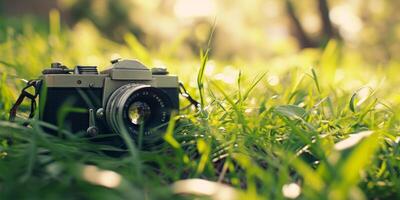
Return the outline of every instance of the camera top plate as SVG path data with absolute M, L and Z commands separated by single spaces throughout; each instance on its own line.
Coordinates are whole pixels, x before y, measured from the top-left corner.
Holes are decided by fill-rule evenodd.
M 131 79 L 138 80 L 152 80 L 152 74 L 150 70 L 140 62 L 137 60 L 119 60 L 115 61 L 112 61 L 112 66 L 105 70 L 100 73 L 103 74 L 109 74 L 112 80 L 133 80 Z
M 137 60 L 130 60 L 113 60 L 111 66 L 98 74 L 97 71 L 97 67 L 93 66 L 78 66 L 73 70 L 68 68 L 60 63 L 53 63 L 52 68 L 44 70 L 42 78 L 48 87 L 59 88 L 96 88 L 115 89 L 122 84 L 126 84 L 132 82 L 136 82 L 150 85 L 154 87 L 177 88 L 178 86 L 178 78 L 174 75 L 169 75 L 167 69 L 157 68 L 151 70 Z

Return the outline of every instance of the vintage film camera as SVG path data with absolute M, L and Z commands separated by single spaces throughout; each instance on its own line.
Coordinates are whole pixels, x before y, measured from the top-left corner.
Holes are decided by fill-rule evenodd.
M 77 66 L 73 69 L 69 69 L 60 63 L 52 63 L 51 68 L 45 69 L 40 79 L 41 85 L 39 96 L 39 118 L 44 121 L 75 133 L 83 133 L 92 136 L 111 133 L 120 134 L 124 131 L 136 140 L 141 136 L 143 144 L 148 145 L 159 142 L 173 112 L 179 112 L 179 84 L 177 76 L 169 75 L 167 70 L 163 68 L 157 68 L 149 69 L 137 60 L 113 60 L 111 67 L 99 73 L 96 66 Z M 120 145 L 121 139 L 107 142 L 116 145 Z

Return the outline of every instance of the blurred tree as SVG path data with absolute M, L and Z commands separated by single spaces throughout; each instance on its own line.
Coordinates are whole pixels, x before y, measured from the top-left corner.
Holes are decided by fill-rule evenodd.
M 291 0 L 286 0 L 286 7 L 289 18 L 290 19 L 294 30 L 293 29 L 293 34 L 294 36 L 297 40 L 301 48 L 309 48 L 316 47 L 317 45 L 314 41 L 309 38 L 298 17 L 293 4 Z
M 11 16 L 18 17 L 29 15 L 46 19 L 48 16 L 51 9 L 56 9 L 60 11 L 61 17 L 64 23 L 72 26 L 81 20 L 86 19 L 90 20 L 94 25 L 106 35 L 116 41 L 122 41 L 122 35 L 127 32 L 131 32 L 139 38 L 143 36 L 143 31 L 130 20 L 130 13 L 135 11 L 135 5 L 129 1 L 125 0 L 81 0 L 77 1 L 61 0 L 36 0 L 32 1 L 20 0 L 0 0 L 0 14 L 9 17 Z
M 129 16 L 130 12 L 134 12 L 135 10 L 134 4 L 131 3 L 125 0 L 80 0 L 70 6 L 68 9 L 71 15 L 72 24 L 84 19 L 88 19 L 94 23 L 103 33 L 114 40 L 121 42 L 125 33 L 130 32 L 139 38 L 143 40 L 143 31 L 138 27 L 131 21 Z
M 47 20 L 51 9 L 59 10 L 63 26 L 67 24 L 72 29 L 81 21 L 85 21 L 95 25 L 98 31 L 114 41 L 124 42 L 124 34 L 133 33 L 149 50 L 174 49 L 182 58 L 191 55 L 197 55 L 200 46 L 207 44 L 207 36 L 216 17 L 217 25 L 212 44 L 214 56 L 220 59 L 229 59 L 239 57 L 247 60 L 279 56 L 298 52 L 298 49 L 323 47 L 329 39 L 333 38 L 345 41 L 346 46 L 362 58 L 375 63 L 379 63 L 395 59 L 400 60 L 400 44 L 396 41 L 400 41 L 400 1 L 386 0 L 379 1 L 373 0 L 305 0 L 301 1 L 289 0 L 192 0 L 155 0 L 149 1 L 133 0 L 5 0 L 0 0 L 0 32 L 0 40 L 5 39 L 4 29 L 11 24 L 14 30 L 18 32 L 22 24 L 34 24 L 33 28 L 44 32 L 48 31 Z
M 0 0 L 0 14 L 7 16 L 13 16 L 30 15 L 34 15 L 42 17 L 47 17 L 50 9 L 55 8 L 57 8 L 57 1 L 51 0 L 37 0 L 33 1 L 19 0 Z
M 320 37 L 316 39 L 311 39 L 304 28 L 300 21 L 295 9 L 295 4 L 294 6 L 293 0 L 286 0 L 286 10 L 293 27 L 293 35 L 297 40 L 301 48 L 313 48 L 318 47 L 325 44 L 329 39 L 341 39 L 340 35 L 333 25 L 329 16 L 329 8 L 327 0 L 317 0 L 319 15 L 322 26 Z
M 318 0 L 318 6 L 320 14 L 321 22 L 322 20 L 323 32 L 324 36 L 325 36 L 330 39 L 331 38 L 338 38 L 339 36 L 338 32 L 335 30 L 333 26 L 329 16 L 329 12 L 330 12 L 327 0 Z
M 398 63 L 400 59 L 400 22 L 400 1 L 386 0 L 379 1 L 373 0 L 369 0 L 362 3 L 360 7 L 359 15 L 364 25 L 361 33 L 357 35 L 359 43 L 357 47 L 363 55 L 365 59 L 371 62 L 378 62 L 381 64 L 386 64 L 391 61 L 397 60 Z

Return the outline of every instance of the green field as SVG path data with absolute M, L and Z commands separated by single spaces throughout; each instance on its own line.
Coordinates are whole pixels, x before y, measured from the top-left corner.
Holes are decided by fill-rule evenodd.
M 324 49 L 307 49 L 294 54 L 267 59 L 259 59 L 248 62 L 239 59 L 225 60 L 213 59 L 213 49 L 203 48 L 202 55 L 180 58 L 174 53 L 180 45 L 180 40 L 167 42 L 157 50 L 149 50 L 132 34 L 125 34 L 123 42 L 117 43 L 105 38 L 89 24 L 83 23 L 71 30 L 60 26 L 54 15 L 48 27 L 32 21 L 17 23 L 3 23 L 1 27 L 0 50 L 0 125 L 0 199 L 194 199 L 194 194 L 180 195 L 175 193 L 193 193 L 189 191 L 178 191 L 173 185 L 178 181 L 186 179 L 201 179 L 225 184 L 230 194 L 238 199 L 400 199 L 400 136 L 399 131 L 400 97 L 399 84 L 400 62 L 389 61 L 381 65 L 370 64 L 360 56 L 358 51 L 347 47 L 339 41 L 330 40 Z M 109 60 L 114 56 L 139 59 L 148 66 L 166 66 L 172 73 L 177 74 L 193 96 L 204 104 L 197 110 L 188 108 L 171 120 L 162 149 L 148 152 L 133 144 L 125 157 L 117 158 L 107 156 L 101 151 L 110 147 L 90 143 L 87 139 L 66 132 L 63 139 L 45 133 L 41 127 L 46 124 L 35 119 L 30 121 L 31 128 L 21 126 L 22 122 L 8 123 L 8 112 L 24 84 L 19 78 L 29 79 L 36 78 L 54 59 L 72 67 L 76 64 L 96 64 L 103 69 L 109 65 Z M 203 191 L 207 191 L 206 184 L 196 184 Z M 181 108 L 189 104 L 181 98 Z M 30 105 L 26 103 L 22 109 L 26 111 Z M 206 195 L 200 198 L 214 198 Z

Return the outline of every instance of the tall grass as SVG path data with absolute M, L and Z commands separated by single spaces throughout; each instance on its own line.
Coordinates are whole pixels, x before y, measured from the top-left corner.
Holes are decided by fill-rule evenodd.
M 133 35 L 127 34 L 125 38 L 126 44 L 117 44 L 104 38 L 89 24 L 79 24 L 73 32 L 58 26 L 57 13 L 52 13 L 49 34 L 40 33 L 33 25 L 22 24 L 23 29 L 16 33 L 12 27 L 1 31 L 8 36 L 0 44 L 0 68 L 3 74 L 0 83 L 0 104 L 1 118 L 5 120 L 11 104 L 22 84 L 14 77 L 34 78 L 53 60 L 60 60 L 70 65 L 82 62 L 106 66 L 109 58 L 115 53 L 127 58 L 135 57 L 150 65 L 162 62 L 173 72 L 177 73 L 202 103 L 201 113 L 189 109 L 173 118 L 165 136 L 165 143 L 161 149 L 153 152 L 143 151 L 131 145 L 131 156 L 116 158 L 105 155 L 102 150 L 112 148 L 92 143 L 65 130 L 62 138 L 47 134 L 41 127 L 58 128 L 36 120 L 31 120 L 32 128 L 24 128 L 18 123 L 0 121 L 0 199 L 169 199 L 190 198 L 194 196 L 176 196 L 169 186 L 176 181 L 191 178 L 199 178 L 229 184 L 240 194 L 237 198 L 256 199 L 282 199 L 290 197 L 305 199 L 391 199 L 400 198 L 400 164 L 398 107 L 400 100 L 396 85 L 400 80 L 394 75 L 398 70 L 398 64 L 394 63 L 382 68 L 364 67 L 368 64 L 352 60 L 354 53 L 332 41 L 323 52 L 308 50 L 292 56 L 268 60 L 260 60 L 255 63 L 232 63 L 249 68 L 228 67 L 223 62 L 211 61 L 207 50 L 201 57 L 201 64 L 196 60 L 178 60 L 164 55 L 174 55 L 170 52 L 157 52 L 145 49 Z M 94 175 L 118 179 L 118 185 L 108 185 L 89 175 Z M 225 69 L 238 71 L 236 79 L 232 84 L 230 75 L 224 75 Z M 207 67 L 214 67 L 214 72 L 207 72 Z M 286 188 L 300 188 L 300 193 Z M 196 83 L 200 93 L 195 93 Z M 200 68 L 178 66 L 200 66 Z M 294 66 L 291 60 L 297 61 Z

